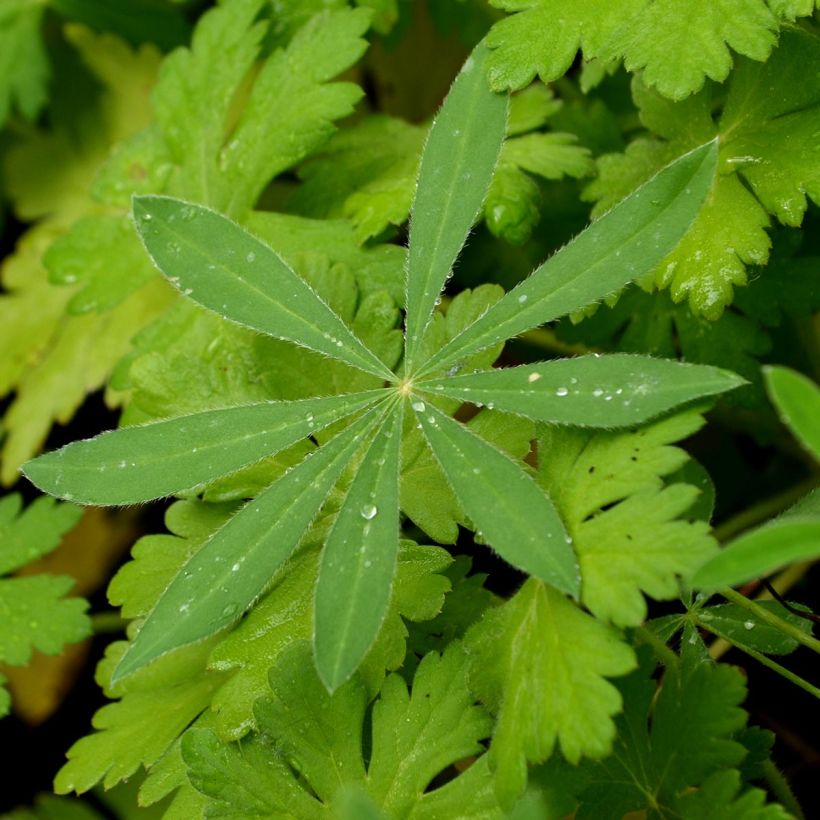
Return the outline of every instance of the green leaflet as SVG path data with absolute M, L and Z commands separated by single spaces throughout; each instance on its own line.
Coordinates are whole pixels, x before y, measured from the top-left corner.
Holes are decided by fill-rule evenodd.
M 717 159 L 717 143 L 713 140 L 680 157 L 635 191 L 543 264 L 458 337 L 450 342 L 424 365 L 418 375 L 422 375 L 463 358 L 467 355 L 584 307 L 610 294 L 653 268 L 676 245 L 698 213 L 714 178 Z
M 695 588 L 712 589 L 725 586 L 734 586 L 764 575 L 794 562 L 815 559 L 820 553 L 820 516 L 787 515 L 736 539 L 697 571 L 690 581 Z
M 790 428 L 797 438 L 816 458 L 820 461 L 820 389 L 814 382 L 802 375 L 785 367 L 768 366 L 763 369 L 767 390 L 778 411 L 781 421 Z
M 692 399 L 730 390 L 744 383 L 740 376 L 714 367 L 693 365 L 640 356 L 615 354 L 603 357 L 589 356 L 536 363 L 512 368 L 498 369 L 418 382 L 417 387 L 443 396 L 514 413 L 538 421 L 605 428 L 638 424 Z
M 544 580 L 566 593 L 577 596 L 580 588 L 580 575 L 570 539 L 551 501 L 519 465 L 445 414 L 419 399 L 412 402 L 416 417 L 433 452 L 468 515 L 487 542 L 508 562 L 528 573 Z
M 486 47 L 479 44 L 465 63 L 431 129 L 423 153 L 412 211 L 407 272 L 406 368 L 409 372 L 416 362 L 420 345 L 442 288 L 484 201 L 504 138 L 508 104 L 507 97 L 490 92 L 485 75 Z
M 156 265 L 182 293 L 202 305 L 233 321 L 281 339 L 285 339 L 386 379 L 393 378 L 389 369 L 355 337 L 348 327 L 275 252 L 229 219 L 205 207 L 168 197 L 144 196 L 134 198 L 134 213 L 139 232 Z
M 376 435 L 358 470 L 325 545 L 316 589 L 314 645 L 317 670 L 328 689 L 333 691 L 353 674 L 377 637 L 388 610 L 399 544 L 399 476 L 404 402 L 398 401 Z
M 112 681 L 120 680 L 165 653 L 208 636 L 236 621 L 264 589 L 275 571 L 296 547 L 360 443 L 379 421 L 374 408 L 283 476 L 233 517 L 194 556 L 166 589 L 112 675 Z
M 178 493 L 232 472 L 282 450 L 322 429 L 337 420 L 362 409 L 385 394 L 380 389 L 362 393 L 290 402 L 270 402 L 220 409 L 108 432 L 90 440 L 75 442 L 30 462 L 23 468 L 26 476 L 41 489 L 61 498 L 87 504 L 114 505 L 138 503 Z

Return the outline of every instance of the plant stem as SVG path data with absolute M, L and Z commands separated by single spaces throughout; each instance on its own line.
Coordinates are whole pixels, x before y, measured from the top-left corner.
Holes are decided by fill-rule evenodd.
M 106 611 L 93 614 L 90 617 L 92 629 L 94 634 L 105 634 L 116 633 L 124 630 L 127 622 L 115 611 Z
M 660 661 L 668 668 L 676 668 L 679 664 L 679 658 L 667 645 L 650 630 L 643 626 L 635 627 L 635 634 L 645 643 L 651 647 Z
M 778 802 L 798 820 L 805 820 L 805 816 L 796 798 L 788 781 L 781 771 L 777 768 L 771 760 L 766 760 L 762 764 L 765 778 L 769 787 L 771 793 Z
M 796 674 L 792 672 L 765 655 L 751 648 L 733 640 L 725 634 L 715 630 L 706 623 L 702 625 L 739 650 L 753 658 L 763 665 L 770 669 L 820 700 L 820 689 Z
M 742 532 L 782 512 L 817 486 L 818 478 L 815 474 L 782 492 L 743 510 L 714 529 L 713 534 L 718 541 L 725 542 Z
M 801 580 L 813 565 L 813 561 L 806 561 L 791 565 L 774 577 L 770 582 L 770 586 L 774 588 L 781 596 L 785 596 L 790 589 Z M 731 648 L 731 644 L 718 637 L 709 647 L 709 654 L 714 660 L 718 660 Z M 762 588 L 753 599 L 757 601 L 766 601 L 774 599 L 768 589 Z
M 723 597 L 752 613 L 759 619 L 782 632 L 813 651 L 820 654 L 820 641 L 811 635 L 807 634 L 792 624 L 750 599 L 730 588 L 724 588 L 718 591 Z

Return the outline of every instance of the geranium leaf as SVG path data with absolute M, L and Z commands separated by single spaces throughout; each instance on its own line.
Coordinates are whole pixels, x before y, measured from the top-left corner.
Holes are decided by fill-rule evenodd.
M 616 291 L 632 280 L 651 270 L 673 249 L 697 215 L 713 182 L 717 160 L 717 144 L 713 140 L 678 158 L 580 234 L 506 295 L 492 308 L 427 362 L 418 376 L 457 361 L 470 354 L 584 307 Z
M 488 370 L 441 379 L 417 382 L 417 388 L 466 402 L 490 406 L 543 422 L 607 428 L 637 424 L 690 400 L 730 390 L 744 383 L 743 379 L 730 372 L 713 367 L 687 364 L 635 355 L 615 354 L 603 357 L 591 356 L 555 360 L 510 368 Z
M 236 621 L 261 593 L 277 569 L 298 544 L 355 451 L 379 420 L 379 410 L 374 408 L 278 480 L 229 520 L 192 558 L 166 589 L 112 675 L 114 682 L 134 672 L 156 658 L 176 648 L 204 638 Z
M 412 209 L 407 273 L 406 368 L 412 367 L 442 288 L 484 201 L 501 148 L 505 132 L 508 103 L 507 96 L 494 94 L 490 89 L 485 75 L 486 47 L 480 43 L 465 63 L 432 127 L 423 152 L 415 197 Z
M 208 411 L 173 419 L 107 432 L 91 440 L 75 442 L 31 461 L 23 469 L 25 475 L 39 488 L 56 496 L 81 503 L 104 505 L 132 504 L 178 493 L 232 472 L 282 450 L 336 421 L 371 404 L 385 394 L 380 389 L 361 393 L 289 402 L 268 402 Z
M 325 545 L 316 589 L 314 646 L 318 673 L 328 689 L 332 692 L 353 674 L 375 640 L 388 609 L 399 544 L 399 478 L 403 408 L 400 401 L 376 435 L 359 468 Z
M 426 439 L 466 512 L 484 538 L 509 563 L 573 596 L 579 594 L 580 578 L 577 562 L 571 546 L 571 541 L 552 502 L 519 465 L 459 423 L 422 401 L 414 400 L 412 406 Z
M 233 321 L 278 338 L 287 340 L 386 379 L 392 378 L 391 372 L 351 331 L 303 279 L 296 274 L 272 249 L 228 218 L 202 206 L 163 196 L 135 196 L 133 208 L 138 230 L 155 264 L 182 293 L 202 305 Z

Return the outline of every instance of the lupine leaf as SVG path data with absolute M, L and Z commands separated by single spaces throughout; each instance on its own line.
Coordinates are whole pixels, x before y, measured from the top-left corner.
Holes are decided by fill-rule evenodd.
M 490 753 L 491 764 L 497 769 L 497 789 L 503 802 L 509 805 L 526 784 L 526 762 L 541 762 L 549 757 L 557 742 L 567 760 L 576 764 L 582 756 L 603 757 L 609 752 L 616 732 L 611 718 L 622 706 L 618 690 L 605 678 L 627 674 L 635 665 L 634 654 L 615 630 L 597 621 L 555 590 L 537 580 L 530 578 L 513 598 L 499 607 L 490 609 L 465 638 L 471 659 L 470 681 L 485 703 L 499 713 Z
M 447 365 L 467 355 L 586 306 L 606 296 L 652 268 L 675 246 L 698 213 L 714 178 L 718 147 L 712 141 L 680 157 L 560 250 L 423 366 L 422 373 Z
M 113 674 L 117 680 L 131 674 L 152 660 L 180 646 L 202 639 L 235 622 L 264 589 L 277 569 L 296 547 L 347 463 L 360 444 L 360 436 L 366 436 L 379 419 L 372 410 L 286 474 L 234 516 L 191 560 L 165 591 Z M 293 504 L 294 494 L 299 492 L 299 504 Z
M 798 440 L 820 461 L 820 388 L 812 381 L 796 371 L 783 367 L 769 366 L 764 368 L 764 376 L 768 392 L 778 411 L 781 421 L 790 428 Z
M 76 442 L 38 458 L 24 467 L 25 475 L 38 487 L 59 497 L 81 503 L 104 505 L 132 504 L 178 493 L 232 472 L 282 450 L 340 419 L 365 407 L 384 395 L 376 389 L 368 393 L 286 402 L 271 402 L 213 410 L 169 420 L 111 431 L 88 441 Z
M 290 341 L 384 378 L 391 378 L 392 374 L 352 333 L 348 327 L 274 251 L 230 220 L 207 208 L 167 197 L 136 197 L 134 204 L 135 219 L 146 247 L 160 270 L 189 298 L 231 320 L 278 338 Z
M 458 375 L 443 379 L 416 382 L 418 389 L 467 402 L 486 405 L 542 422 L 598 427 L 614 427 L 638 424 L 675 406 L 700 397 L 730 390 L 743 383 L 734 373 L 707 366 L 691 365 L 646 357 L 614 354 L 603 357 L 589 356 Z
M 407 272 L 406 367 L 412 369 L 439 295 L 482 205 L 498 158 L 506 127 L 507 97 L 490 92 L 484 72 L 487 49 L 479 45 L 465 63 L 429 133 L 421 161 L 416 194 L 412 211 Z
M 423 401 L 413 399 L 412 406 L 425 437 L 467 514 L 490 545 L 509 563 L 552 584 L 568 594 L 577 595 L 581 583 L 570 539 L 551 501 L 518 464 L 460 424 Z
M 314 643 L 317 671 L 331 692 L 352 675 L 375 640 L 388 610 L 399 544 L 399 481 L 401 442 L 403 423 L 403 403 L 399 402 L 382 424 L 360 465 L 325 544 L 316 590 Z
M 216 712 L 215 729 L 224 740 L 238 740 L 256 725 L 253 709 L 254 703 L 268 692 L 268 672 L 279 656 L 295 641 L 310 640 L 314 632 L 314 589 L 318 572 L 318 550 L 310 550 L 294 559 L 282 570 L 271 591 L 262 598 L 243 621 L 220 641 L 211 654 L 209 664 L 212 669 L 228 671 L 232 675 L 213 696 L 212 709 Z M 452 561 L 445 549 L 401 541 L 397 566 L 388 612 L 376 639 L 356 673 L 370 696 L 374 696 L 383 683 L 385 672 L 399 668 L 405 661 L 408 628 L 405 622 L 426 621 L 440 612 L 449 584 L 447 578 L 440 574 Z

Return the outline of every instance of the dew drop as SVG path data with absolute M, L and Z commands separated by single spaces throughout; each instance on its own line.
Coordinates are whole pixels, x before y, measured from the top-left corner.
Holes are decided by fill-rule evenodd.
M 247 262 L 251 263 L 255 261 L 256 257 L 255 253 L 252 251 L 247 254 L 246 259 Z
M 413 410 L 417 412 L 424 412 L 426 409 L 426 404 L 422 401 L 414 401 L 411 405 Z
M 542 378 L 542 374 L 535 372 L 528 375 L 528 382 L 531 383 L 535 382 Z
M 528 299 L 528 295 L 526 294 L 521 294 L 518 298 L 517 300 L 519 304 L 524 304 Z
M 563 387 L 558 387 L 555 392 L 556 396 L 560 397 L 564 397 L 568 395 L 569 391 L 568 388 L 561 386 Z
M 752 621 L 748 620 L 743 623 L 745 629 L 749 631 L 753 630 L 755 627 L 755 623 Z
M 366 520 L 372 520 L 377 515 L 378 511 L 377 507 L 371 504 L 363 505 L 360 511 L 361 516 Z
M 241 567 L 241 562 L 237 562 L 232 565 L 231 570 L 233 572 L 237 572 L 239 571 Z
M 236 614 L 239 609 L 238 604 L 234 603 L 230 603 L 225 606 L 222 611 L 223 617 L 230 617 Z
M 599 397 L 603 395 L 604 391 L 600 388 L 597 388 L 593 390 L 592 395 L 595 397 Z

